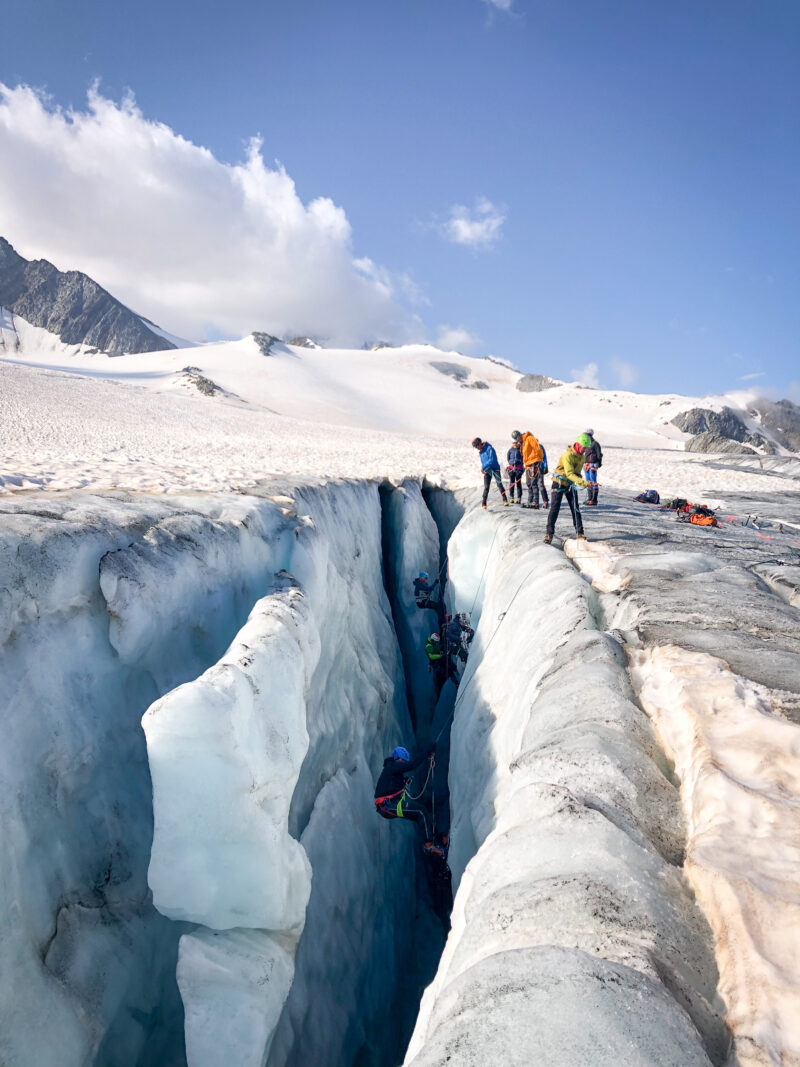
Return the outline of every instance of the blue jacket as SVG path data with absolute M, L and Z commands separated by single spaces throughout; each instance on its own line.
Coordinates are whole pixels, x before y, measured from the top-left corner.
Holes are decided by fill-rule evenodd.
M 479 452 L 482 470 L 486 471 L 495 469 L 500 471 L 500 466 L 493 446 L 488 442 L 484 442 Z
M 542 451 L 542 461 L 540 462 L 540 466 L 543 472 L 547 472 L 548 466 L 547 455 L 544 446 L 540 444 Z

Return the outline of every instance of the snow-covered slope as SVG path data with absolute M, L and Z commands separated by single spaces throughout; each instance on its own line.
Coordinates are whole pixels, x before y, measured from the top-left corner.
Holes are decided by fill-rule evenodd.
M 0 351 L 0 405 L 5 463 L 0 471 L 0 492 L 31 488 L 120 488 L 153 491 L 249 489 L 266 475 L 307 473 L 325 477 L 371 476 L 424 479 L 453 487 L 475 484 L 479 477 L 476 458 L 468 444 L 476 434 L 492 441 L 503 456 L 513 428 L 530 429 L 544 442 L 552 462 L 583 428 L 592 427 L 605 448 L 603 484 L 639 491 L 654 484 L 663 494 L 707 495 L 715 486 L 749 492 L 777 490 L 776 480 L 753 470 L 714 478 L 707 457 L 682 452 L 683 434 L 669 421 L 678 411 L 696 406 L 746 408 L 750 394 L 721 398 L 695 398 L 598 391 L 568 384 L 536 393 L 518 391 L 519 373 L 497 362 L 471 358 L 425 346 L 341 351 L 273 343 L 266 348 L 252 339 L 113 358 L 62 345 L 58 339 L 15 318 L 16 330 L 5 330 L 6 348 Z

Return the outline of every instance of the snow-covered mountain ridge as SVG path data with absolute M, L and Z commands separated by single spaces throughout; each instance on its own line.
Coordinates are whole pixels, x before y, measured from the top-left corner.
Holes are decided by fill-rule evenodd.
M 134 313 L 89 277 L 78 271 L 62 272 L 46 260 L 27 261 L 0 235 L 0 306 L 23 317 L 26 321 L 46 329 L 64 343 L 115 355 L 127 352 L 141 352 L 175 347 L 168 335 Z

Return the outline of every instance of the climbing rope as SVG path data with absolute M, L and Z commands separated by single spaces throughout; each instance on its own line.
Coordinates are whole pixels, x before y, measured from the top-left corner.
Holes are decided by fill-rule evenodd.
M 410 800 L 418 800 L 425 792 L 435 765 L 434 757 L 431 755 L 429 763 L 428 773 L 419 794 L 412 794 L 406 787 L 405 794 Z

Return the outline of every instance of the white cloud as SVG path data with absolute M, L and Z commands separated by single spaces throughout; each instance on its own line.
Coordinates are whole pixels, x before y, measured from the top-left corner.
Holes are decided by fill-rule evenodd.
M 755 380 L 764 376 L 766 372 L 753 372 L 755 373 L 750 373 L 740 376 L 738 380 L 743 382 L 747 381 L 751 381 Z
M 599 388 L 599 371 L 598 364 L 594 362 L 589 362 L 583 368 L 573 369 L 570 372 L 573 380 L 587 386 L 594 388 Z
M 25 86 L 11 89 L 0 83 L 0 231 L 23 255 L 50 258 L 59 268 L 84 270 L 137 311 L 178 334 L 200 338 L 207 332 L 240 335 L 257 328 L 280 335 L 307 334 L 345 345 L 377 337 L 401 341 L 420 329 L 396 301 L 409 287 L 366 258 L 355 259 L 346 211 L 324 196 L 304 204 L 283 167 L 266 167 L 258 138 L 249 142 L 244 161 L 227 165 L 161 123 L 146 119 L 129 96 L 118 105 L 91 89 L 86 110 L 68 112 L 55 107 L 43 95 Z
M 509 12 L 512 10 L 513 0 L 484 0 L 485 3 L 490 7 L 503 12 Z
M 505 210 L 497 207 L 485 197 L 479 197 L 476 201 L 473 209 L 460 205 L 454 205 L 450 210 L 449 218 L 439 226 L 440 231 L 446 238 L 454 243 L 475 248 L 486 248 L 496 242 L 501 235 L 501 230 L 506 218 Z
M 611 367 L 617 379 L 619 386 L 624 389 L 630 389 L 638 379 L 639 375 L 638 369 L 634 364 L 615 358 L 611 360 Z
M 439 328 L 436 343 L 439 348 L 468 354 L 482 344 L 482 340 L 463 327 L 452 327 L 447 324 L 442 324 Z

